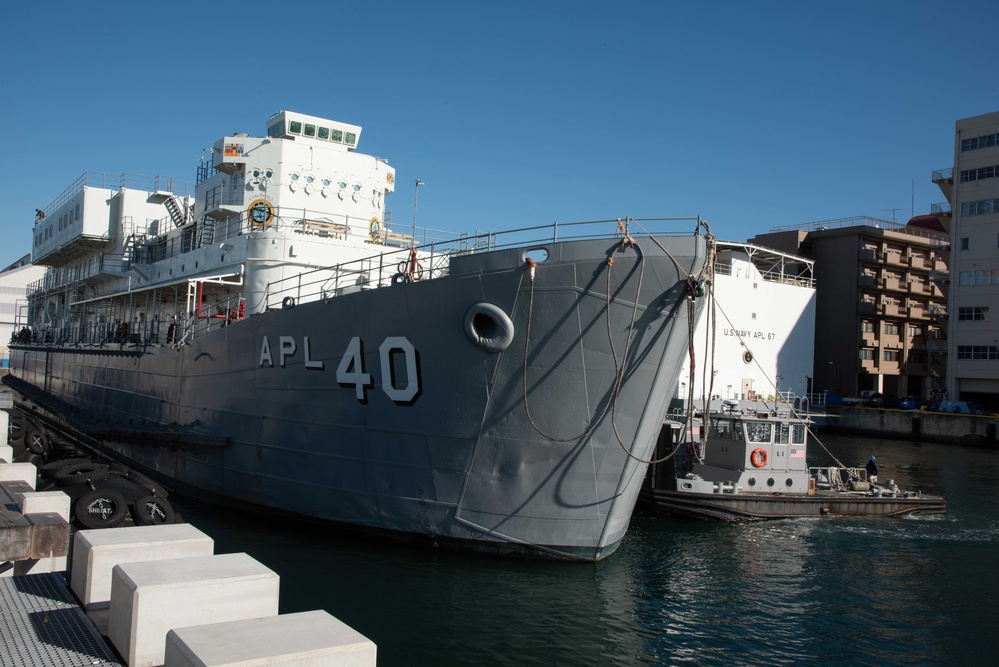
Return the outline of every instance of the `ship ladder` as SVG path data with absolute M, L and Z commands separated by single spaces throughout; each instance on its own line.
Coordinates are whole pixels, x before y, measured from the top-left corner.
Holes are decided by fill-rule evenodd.
M 214 233 L 216 222 L 214 219 L 210 219 L 207 215 L 202 218 L 200 233 L 199 247 L 205 247 L 211 245 L 214 241 Z
M 164 200 L 164 205 L 168 212 L 171 219 L 177 227 L 181 227 L 189 222 L 188 213 L 186 209 L 182 209 L 176 198 L 172 196 Z

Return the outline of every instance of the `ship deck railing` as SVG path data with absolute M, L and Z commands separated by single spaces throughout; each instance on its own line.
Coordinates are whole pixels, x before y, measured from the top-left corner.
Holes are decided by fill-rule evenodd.
M 625 223 L 616 219 L 579 222 L 560 222 L 499 232 L 487 232 L 465 235 L 453 239 L 419 244 L 407 235 L 382 232 L 372 234 L 373 240 L 385 244 L 380 253 L 362 259 L 307 271 L 291 277 L 269 283 L 265 295 L 266 309 L 272 309 L 332 297 L 360 290 L 383 287 L 402 281 L 430 280 L 448 275 L 451 258 L 455 256 L 517 248 L 524 248 L 525 259 L 535 253 L 543 260 L 546 246 L 556 242 L 622 237 Z M 697 218 L 655 218 L 651 219 L 630 219 L 626 224 L 631 237 L 675 237 L 695 233 L 701 221 Z M 688 226 L 686 230 L 679 228 L 685 222 Z

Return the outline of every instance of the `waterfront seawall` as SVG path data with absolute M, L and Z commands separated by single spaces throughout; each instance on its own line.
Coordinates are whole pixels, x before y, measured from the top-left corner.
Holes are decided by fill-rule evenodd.
M 825 421 L 827 430 L 840 433 L 850 433 L 933 442 L 972 444 L 997 447 L 997 427 L 999 415 L 968 415 L 909 410 L 900 410 L 858 407 L 838 408 L 830 407 Z

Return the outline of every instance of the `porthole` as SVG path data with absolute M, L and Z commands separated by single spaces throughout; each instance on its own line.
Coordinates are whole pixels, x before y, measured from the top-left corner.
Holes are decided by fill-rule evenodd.
M 789 488 L 793 486 L 793 482 L 792 478 L 787 478 L 785 483 L 788 488 L 789 486 Z
M 775 485 L 775 481 L 774 478 L 769 478 L 767 481 L 767 485 L 768 487 L 772 487 Z
M 756 477 L 752 477 L 748 479 L 748 485 L 752 487 L 754 487 L 757 483 Z
M 753 362 L 753 355 L 750 350 L 745 350 L 742 356 L 743 360 L 745 364 L 749 364 Z

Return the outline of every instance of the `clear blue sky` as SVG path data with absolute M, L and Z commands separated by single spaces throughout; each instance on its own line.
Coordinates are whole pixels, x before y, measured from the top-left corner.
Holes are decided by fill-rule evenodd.
M 0 42 L 0 125 L 3 135 L 0 267 L 30 251 L 34 209 L 46 206 L 86 170 L 170 176 L 192 181 L 203 148 L 235 130 L 262 135 L 267 116 L 284 108 L 363 126 L 360 151 L 386 158 L 397 170 L 397 192 L 388 199 L 397 221 L 412 222 L 413 180 L 421 179 L 418 222 L 441 230 L 494 230 L 558 221 L 702 214 L 721 238 L 738 241 L 776 226 L 858 215 L 908 219 L 912 198 L 917 216 L 945 198 L 929 179 L 932 170 L 952 166 L 954 120 L 999 110 L 999 70 L 994 33 L 999 21 L 999 2 L 990 1 L 680 2 L 589 1 L 396 2 L 120 2 L 15 2 L 3 10 L 4 38 Z

